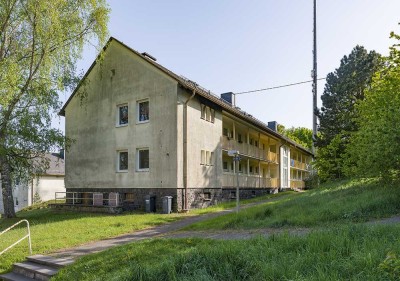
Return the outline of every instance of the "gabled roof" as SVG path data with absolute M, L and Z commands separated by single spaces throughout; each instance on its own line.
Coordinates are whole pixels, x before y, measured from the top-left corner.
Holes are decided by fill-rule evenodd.
M 136 55 L 174 79 L 183 87 L 191 91 L 196 91 L 197 94 L 222 107 L 222 109 L 231 114 L 250 123 L 254 126 L 278 138 L 284 140 L 288 144 L 297 148 L 307 153 L 312 155 L 312 152 L 284 136 L 271 129 L 263 122 L 255 118 L 251 115 L 227 103 L 219 97 L 192 81 L 182 76 L 178 75 L 144 55 L 126 45 L 113 37 L 110 37 L 103 49 L 104 52 L 112 41 L 114 41 L 118 43 Z M 92 64 L 84 76 L 59 113 L 60 116 L 65 116 L 65 109 L 80 87 L 82 83 L 97 63 L 97 58 Z

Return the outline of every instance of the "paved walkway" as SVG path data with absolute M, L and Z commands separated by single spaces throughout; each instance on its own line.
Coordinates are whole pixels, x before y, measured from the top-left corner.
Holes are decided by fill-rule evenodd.
M 298 228 L 282 229 L 270 228 L 246 230 L 229 230 L 207 231 L 177 231 L 187 226 L 201 221 L 231 213 L 236 209 L 229 209 L 218 212 L 202 215 L 191 216 L 174 222 L 135 232 L 107 239 L 93 242 L 69 249 L 61 250 L 48 255 L 58 258 L 63 258 L 74 259 L 81 256 L 106 250 L 112 247 L 151 238 L 184 238 L 193 237 L 217 239 L 248 239 L 259 236 L 266 237 L 276 234 L 283 233 L 287 233 L 291 235 L 304 235 L 309 233 L 312 229 L 304 228 Z M 396 216 L 389 218 L 367 222 L 369 224 L 379 224 L 400 223 L 400 216 Z M 281 199 L 281 197 L 240 206 L 242 209 L 269 202 L 275 201 Z
M 236 209 L 229 209 L 218 212 L 202 215 L 191 216 L 174 222 L 139 231 L 103 240 L 93 242 L 69 249 L 61 250 L 48 255 L 59 258 L 77 258 L 81 256 L 106 250 L 112 247 L 125 244 L 136 241 L 158 237 L 175 237 L 177 231 L 191 224 L 230 213 L 235 212 Z M 242 209 L 269 202 L 279 200 L 283 197 L 278 197 L 254 203 L 251 203 L 241 206 Z M 223 232 L 221 232 L 214 237 L 210 237 L 211 233 L 206 234 L 206 232 L 197 232 L 199 237 L 204 237 L 215 238 L 224 236 Z M 255 236 L 257 231 L 252 234 L 249 234 L 244 237 L 244 233 L 242 236 L 238 235 L 237 237 L 245 238 Z

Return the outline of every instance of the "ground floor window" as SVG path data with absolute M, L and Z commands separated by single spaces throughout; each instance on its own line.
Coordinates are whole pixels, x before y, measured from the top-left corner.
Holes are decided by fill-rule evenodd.
M 118 151 L 117 167 L 117 171 L 121 172 L 125 172 L 128 171 L 128 151 L 124 150 L 126 151 Z
M 147 148 L 142 148 L 137 150 L 137 170 L 140 171 L 148 171 L 149 169 L 149 149 Z

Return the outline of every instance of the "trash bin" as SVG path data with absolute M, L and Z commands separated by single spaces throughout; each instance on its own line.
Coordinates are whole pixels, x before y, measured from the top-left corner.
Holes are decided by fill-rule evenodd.
M 156 196 L 148 195 L 145 198 L 145 211 L 149 213 L 152 212 L 156 212 Z
M 172 211 L 172 196 L 164 196 L 162 201 L 163 203 L 163 214 L 170 214 Z

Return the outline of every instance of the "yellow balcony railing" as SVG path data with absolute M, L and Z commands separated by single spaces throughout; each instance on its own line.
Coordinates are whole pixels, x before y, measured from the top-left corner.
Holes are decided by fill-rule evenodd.
M 250 175 L 240 174 L 239 177 L 239 187 L 246 187 L 263 188 L 278 187 L 278 179 L 276 178 L 265 178 L 255 175 Z M 222 175 L 222 186 L 225 187 L 236 187 L 237 185 L 237 178 L 236 174 L 232 173 L 227 173 Z

